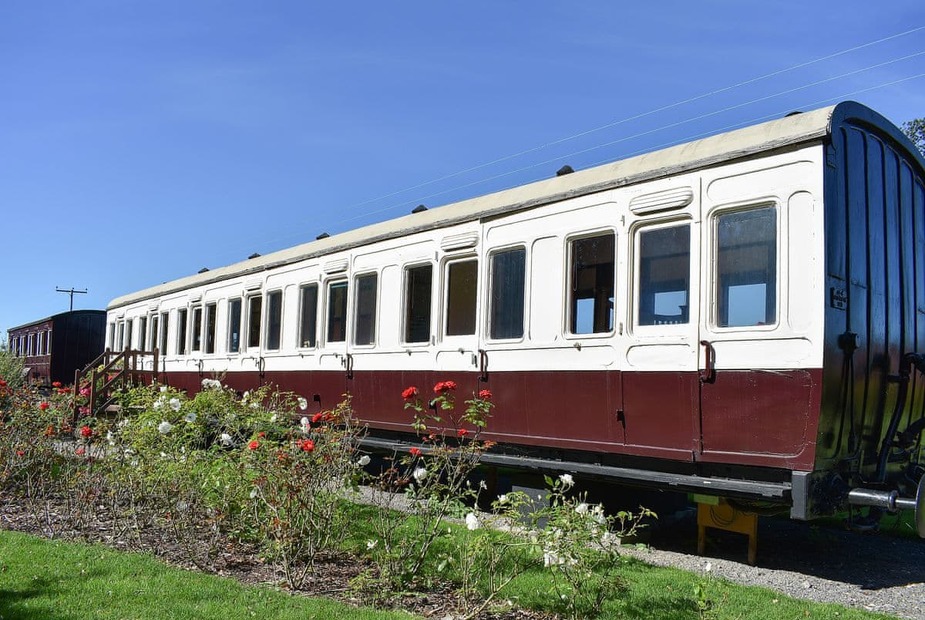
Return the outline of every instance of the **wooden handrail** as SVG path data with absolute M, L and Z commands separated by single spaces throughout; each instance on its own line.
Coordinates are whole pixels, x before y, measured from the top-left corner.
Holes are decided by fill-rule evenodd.
M 115 392 L 123 390 L 136 383 L 155 383 L 158 378 L 158 370 L 159 352 L 157 348 L 152 351 L 133 350 L 127 348 L 119 353 L 107 349 L 83 369 L 75 372 L 74 390 L 77 395 L 82 385 L 89 377 L 89 415 L 96 416 L 104 406 L 110 402 Z M 143 364 L 146 357 L 153 357 L 151 371 L 139 367 L 139 363 Z M 75 421 L 79 416 L 79 407 L 75 405 L 74 417 Z

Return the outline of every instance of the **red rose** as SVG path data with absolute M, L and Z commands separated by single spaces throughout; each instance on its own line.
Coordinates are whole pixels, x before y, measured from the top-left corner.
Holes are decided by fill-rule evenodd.
M 307 452 L 312 452 L 315 447 L 315 443 L 310 439 L 306 439 L 298 441 L 298 446 L 302 451 Z
M 257 437 L 260 438 L 265 438 L 266 434 L 266 433 L 262 431 L 257 433 Z
M 258 449 L 260 445 L 259 441 L 255 440 L 251 440 L 247 445 L 248 449 L 252 451 L 256 450 Z
M 62 387 L 62 383 L 60 381 L 56 381 L 52 383 L 52 387 L 56 388 L 60 388 Z
M 416 447 L 410 447 L 409 452 L 412 456 L 416 457 L 420 457 L 422 453 L 420 449 Z
M 318 412 L 312 416 L 311 421 L 313 423 L 318 423 L 322 420 L 324 416 L 323 412 Z
M 486 389 L 482 389 L 484 390 L 479 391 L 478 396 L 481 399 L 485 400 L 489 400 L 492 398 L 492 394 L 490 390 Z
M 22 449 L 16 451 L 16 455 L 19 457 L 23 457 L 25 454 L 25 453 Z
M 468 430 L 464 428 L 460 428 L 458 431 L 458 435 L 460 438 L 464 437 L 468 434 Z
M 455 390 L 457 386 L 456 382 L 452 381 L 442 381 L 437 383 L 434 387 L 434 392 L 438 394 L 444 393 L 448 391 Z
M 42 411 L 46 411 L 50 406 L 51 405 L 47 402 L 44 401 L 39 404 L 39 409 Z
M 411 386 L 402 391 L 402 395 L 403 399 L 407 400 L 411 400 L 417 396 L 419 392 L 417 387 Z
M 0 387 L 5 387 L 8 385 L 6 381 L 2 379 L 0 379 Z
M 80 428 L 80 435 L 84 438 L 90 439 L 93 435 L 93 429 L 87 425 L 85 425 Z
M 82 446 L 75 451 L 75 454 L 78 456 L 82 456 L 85 454 L 85 450 Z

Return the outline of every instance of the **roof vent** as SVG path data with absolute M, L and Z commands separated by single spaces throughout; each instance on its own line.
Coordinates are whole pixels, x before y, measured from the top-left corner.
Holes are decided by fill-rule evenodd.
M 256 252 L 247 257 L 249 258 L 247 259 L 253 259 L 257 258 L 261 256 L 261 254 Z
M 415 214 L 423 212 L 427 210 L 427 208 L 424 204 L 420 204 L 411 211 L 412 214 Z
M 564 165 L 556 172 L 556 176 L 558 177 L 573 173 L 574 169 L 569 165 Z
M 201 274 L 208 272 L 210 268 L 204 267 L 201 269 L 196 273 Z
M 323 232 L 317 236 L 316 239 L 316 240 L 320 240 L 325 239 L 330 237 L 329 233 Z

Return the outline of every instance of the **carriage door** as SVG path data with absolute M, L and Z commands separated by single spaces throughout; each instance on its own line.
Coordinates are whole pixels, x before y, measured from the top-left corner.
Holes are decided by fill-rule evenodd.
M 648 184 L 630 199 L 627 227 L 630 244 L 628 257 L 630 292 L 628 297 L 626 350 L 622 383 L 626 452 L 680 460 L 692 460 L 699 447 L 699 387 L 698 364 L 699 340 L 699 265 L 700 259 L 698 193 L 674 179 L 671 186 L 661 189 Z
M 485 353 L 479 349 L 479 289 L 480 257 L 477 251 L 480 232 L 477 228 L 470 232 L 448 236 L 441 241 L 440 281 L 439 294 L 442 298 L 442 310 L 437 341 L 435 367 L 446 373 L 445 377 L 433 377 L 437 380 L 452 379 L 460 383 L 461 393 L 467 395 L 477 390 L 486 362 Z
M 704 254 L 703 283 L 701 421 L 703 459 L 788 467 L 815 437 L 810 422 L 818 405 L 818 379 L 811 369 L 822 361 L 814 359 L 811 342 L 821 323 L 819 304 L 823 287 L 816 278 L 821 269 L 821 176 L 818 171 L 824 167 L 819 151 L 746 162 L 734 168 L 718 169 L 704 179 L 702 239 Z
M 347 389 L 346 377 L 348 370 L 347 346 L 348 314 L 348 258 L 329 261 L 324 264 L 321 284 L 322 308 L 321 346 L 318 353 L 318 372 L 312 375 L 313 398 L 318 395 L 322 409 L 330 409 L 338 403 Z

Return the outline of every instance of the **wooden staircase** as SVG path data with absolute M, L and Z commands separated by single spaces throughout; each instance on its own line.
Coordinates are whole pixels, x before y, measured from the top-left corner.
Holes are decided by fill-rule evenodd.
M 127 349 L 119 352 L 107 350 L 81 370 L 75 371 L 74 388 L 76 394 L 85 387 L 89 387 L 89 415 L 95 417 L 108 410 L 113 404 L 118 393 L 133 386 L 155 383 L 158 378 L 158 369 L 159 353 L 156 348 L 152 351 Z M 80 415 L 80 406 L 76 404 L 74 414 L 75 421 Z

